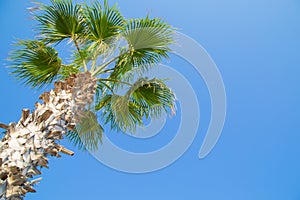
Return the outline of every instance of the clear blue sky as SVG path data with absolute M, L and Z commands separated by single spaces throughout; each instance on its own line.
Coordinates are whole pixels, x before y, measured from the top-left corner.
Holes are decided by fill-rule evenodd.
M 62 200 L 98 199 L 153 200 L 176 199 L 231 200 L 300 200 L 300 122 L 300 90 L 299 86 L 300 76 L 300 2 L 295 0 L 248 0 L 244 1 L 232 0 L 225 1 L 209 0 L 190 0 L 186 1 L 168 0 L 133 0 L 127 1 L 121 0 L 117 3 L 126 17 L 141 17 L 147 15 L 161 17 L 204 46 L 218 66 L 223 78 L 227 92 L 228 108 L 226 123 L 220 140 L 209 156 L 202 160 L 198 160 L 198 152 L 210 119 L 209 97 L 202 79 L 194 76 L 187 63 L 180 61 L 171 61 L 168 65 L 173 65 L 187 75 L 195 88 L 201 105 L 201 118 L 199 132 L 191 147 L 180 159 L 167 168 L 152 173 L 135 175 L 117 171 L 105 166 L 88 154 L 76 150 L 76 155 L 72 157 L 65 156 L 61 159 L 51 159 L 50 168 L 43 170 L 43 181 L 37 187 L 37 194 L 28 194 L 27 199 Z M 6 68 L 6 59 L 12 43 L 17 38 L 28 39 L 33 37 L 33 23 L 26 9 L 30 5 L 29 0 L 4 0 L 0 2 L 1 45 L 0 56 L 1 66 L 0 71 L 1 85 L 0 122 L 18 121 L 22 107 L 32 107 L 41 91 L 32 90 L 24 87 L 12 77 L 8 75 Z M 124 148 L 138 152 L 147 149 L 155 149 L 171 138 L 171 134 L 161 137 L 156 137 L 153 141 L 149 140 L 146 144 L 140 145 L 141 141 L 107 131 L 114 141 Z M 176 117 L 170 124 L 177 127 Z M 70 144 L 66 143 L 67 147 L 72 148 Z M 111 5 L 117 1 L 110 1 Z

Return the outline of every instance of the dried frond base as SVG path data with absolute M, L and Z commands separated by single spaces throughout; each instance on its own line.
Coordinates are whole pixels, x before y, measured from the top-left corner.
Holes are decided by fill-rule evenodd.
M 27 192 L 36 192 L 32 187 L 41 179 L 32 180 L 33 176 L 41 174 L 40 168 L 48 168 L 48 156 L 52 156 L 61 157 L 60 152 L 69 155 L 73 155 L 73 152 L 58 144 L 58 140 L 61 140 L 68 129 L 73 129 L 84 111 L 87 105 L 92 103 L 97 86 L 96 79 L 92 77 L 90 73 L 86 72 L 81 74 L 73 75 L 64 81 L 56 82 L 52 91 L 43 93 L 40 97 L 43 103 L 36 103 L 35 110 L 31 112 L 27 109 L 23 109 L 21 118 L 18 123 L 12 123 L 6 126 L 7 131 L 0 143 L 0 192 L 2 187 L 3 194 L 0 193 L 0 197 L 9 200 L 22 200 Z

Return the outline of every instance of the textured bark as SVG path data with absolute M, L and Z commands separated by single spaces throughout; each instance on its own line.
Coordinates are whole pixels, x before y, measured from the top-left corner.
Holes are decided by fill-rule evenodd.
M 86 109 L 87 105 L 93 102 L 96 86 L 96 79 L 92 77 L 90 73 L 86 72 L 77 75 L 73 75 L 64 81 L 54 83 L 55 89 L 44 93 L 39 98 L 43 101 L 35 104 L 35 109 L 31 112 L 27 109 L 23 109 L 21 118 L 18 123 L 11 123 L 7 126 L 2 124 L 2 128 L 8 129 L 0 144 L 0 199 L 11 200 L 22 200 L 28 192 L 35 192 L 34 186 L 41 178 L 33 180 L 33 176 L 41 174 L 41 168 L 45 167 L 48 168 L 48 155 L 52 156 L 61 157 L 60 152 L 69 155 L 73 155 L 73 152 L 58 144 L 58 141 L 61 140 L 68 129 L 72 130 Z

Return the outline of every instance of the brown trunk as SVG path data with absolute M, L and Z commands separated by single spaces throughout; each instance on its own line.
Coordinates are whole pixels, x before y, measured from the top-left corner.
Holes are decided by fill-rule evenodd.
M 11 200 L 19 200 L 23 199 L 27 192 L 35 192 L 33 185 L 41 179 L 32 180 L 33 176 L 41 174 L 40 169 L 44 167 L 48 168 L 48 155 L 52 156 L 61 157 L 59 152 L 73 156 L 73 152 L 65 148 L 57 143 L 67 131 L 73 129 L 85 110 L 88 104 L 92 104 L 96 88 L 96 79 L 92 77 L 90 73 L 86 72 L 77 75 L 73 75 L 64 81 L 54 83 L 55 89 L 44 93 L 40 97 L 43 103 L 36 103 L 35 108 L 31 113 L 28 109 L 23 109 L 21 118 L 18 123 L 10 123 L 9 126 L 1 124 L 1 128 L 5 128 L 7 131 L 4 137 L 0 142 L 0 199 Z

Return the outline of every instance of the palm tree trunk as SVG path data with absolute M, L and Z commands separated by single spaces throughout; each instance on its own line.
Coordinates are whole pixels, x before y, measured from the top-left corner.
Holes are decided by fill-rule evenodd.
M 58 141 L 62 139 L 67 130 L 73 130 L 76 124 L 87 108 L 87 105 L 93 102 L 95 92 L 97 87 L 96 80 L 89 72 L 73 75 L 64 81 L 54 83 L 55 88 L 49 92 L 43 93 L 39 98 L 43 101 L 35 104 L 35 109 L 31 112 L 27 109 L 23 109 L 21 118 L 18 123 L 11 123 L 8 125 L 0 125 L 7 130 L 5 135 L 0 142 L 0 199 L 11 200 L 22 200 L 25 196 L 27 192 L 35 192 L 33 187 L 41 178 L 33 180 L 33 176 L 42 174 L 40 169 L 44 167 L 48 168 L 48 161 L 47 156 L 52 156 L 61 157 L 60 152 L 69 155 L 73 155 L 73 152 L 58 144 Z

